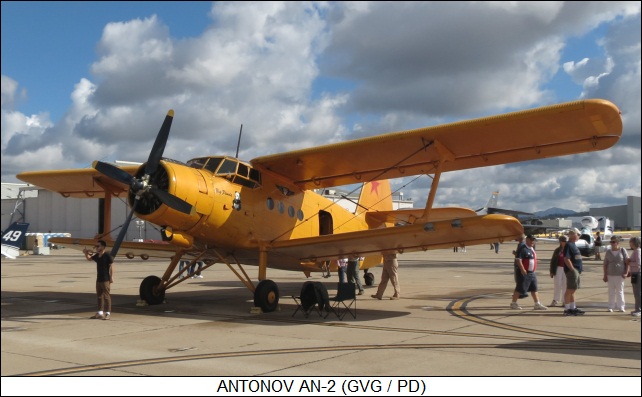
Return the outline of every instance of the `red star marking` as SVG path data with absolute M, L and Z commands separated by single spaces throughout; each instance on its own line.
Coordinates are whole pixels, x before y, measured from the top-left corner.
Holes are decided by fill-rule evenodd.
M 379 195 L 378 190 L 380 183 L 381 182 L 375 181 L 371 183 L 371 193 L 374 192 L 375 192 L 377 196 Z

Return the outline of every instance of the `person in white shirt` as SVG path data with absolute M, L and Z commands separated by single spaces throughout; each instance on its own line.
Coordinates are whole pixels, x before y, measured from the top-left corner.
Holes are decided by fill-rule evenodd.
M 608 284 L 608 312 L 616 311 L 625 312 L 624 287 L 624 282 L 628 273 L 628 267 L 627 263 L 628 255 L 627 251 L 623 248 L 619 248 L 619 242 L 617 236 L 612 236 L 610 240 L 610 248 L 606 251 L 603 262 L 603 281 Z

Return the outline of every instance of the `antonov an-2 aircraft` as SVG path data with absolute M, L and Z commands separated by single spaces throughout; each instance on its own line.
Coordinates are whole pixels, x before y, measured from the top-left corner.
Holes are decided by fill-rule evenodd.
M 92 168 L 67 170 L 25 172 L 16 176 L 21 180 L 59 193 L 66 197 L 104 198 L 104 230 L 111 230 L 111 198 L 127 195 L 131 210 L 116 240 L 106 237 L 112 255 L 151 257 L 170 257 L 168 268 L 160 277 L 153 275 L 145 278 L 140 285 L 140 296 L 150 304 L 162 304 L 166 291 L 182 281 L 181 272 L 173 273 L 180 260 L 203 261 L 206 267 L 224 262 L 254 294 L 254 304 L 266 312 L 275 311 L 280 300 L 277 284 L 266 276 L 269 267 L 309 273 L 322 270 L 336 259 L 353 255 L 366 258 L 359 267 L 367 269 L 380 264 L 382 254 L 445 248 L 513 240 L 524 232 L 518 219 L 504 214 L 479 215 L 467 208 L 432 208 L 440 178 L 444 172 L 596 151 L 611 148 L 623 133 L 620 110 L 610 101 L 595 99 L 564 103 L 490 117 L 392 133 L 260 157 L 247 162 L 229 156 L 212 156 L 196 158 L 183 162 L 162 157 L 175 112 L 169 111 L 155 141 L 147 162 L 140 166 L 117 166 L 97 160 Z M 393 211 L 389 178 L 427 174 L 433 179 L 424 208 Z M 357 208 L 354 214 L 316 193 L 314 189 L 355 184 L 363 183 Z M 165 243 L 131 242 L 122 241 L 134 213 L 139 218 L 160 226 Z M 49 241 L 80 249 L 93 244 L 93 238 L 56 238 Z M 258 265 L 257 286 L 242 265 Z

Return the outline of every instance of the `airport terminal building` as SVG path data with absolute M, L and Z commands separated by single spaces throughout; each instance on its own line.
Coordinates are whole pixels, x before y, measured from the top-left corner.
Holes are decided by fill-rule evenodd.
M 632 196 L 628 196 L 626 205 L 590 208 L 589 215 L 596 217 L 607 217 L 614 221 L 616 230 L 636 230 L 640 231 L 641 223 L 641 197 Z

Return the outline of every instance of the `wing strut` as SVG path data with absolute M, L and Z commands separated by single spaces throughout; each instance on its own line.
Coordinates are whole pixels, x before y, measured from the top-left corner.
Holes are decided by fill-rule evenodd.
M 436 169 L 431 186 L 430 193 L 429 193 L 424 211 L 421 217 L 416 220 L 421 221 L 428 221 L 430 213 L 433 206 L 434 200 L 442 171 L 444 167 L 444 163 L 450 161 L 455 161 L 455 155 L 439 141 L 435 140 L 434 145 L 439 157 L 438 163 Z

